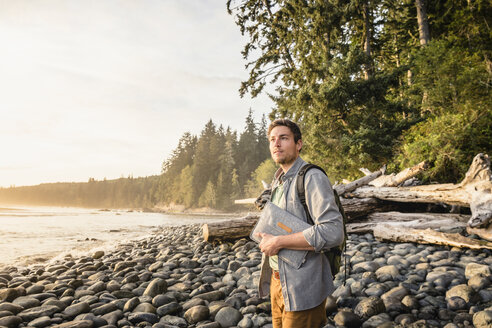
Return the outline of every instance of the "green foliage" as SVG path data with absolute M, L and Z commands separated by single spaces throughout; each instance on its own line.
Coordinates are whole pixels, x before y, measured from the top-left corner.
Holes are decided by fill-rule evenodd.
M 418 93 L 414 90 L 426 90 L 428 95 L 424 105 L 426 109 L 425 120 L 405 132 L 398 150 L 398 155 L 395 161 L 400 169 L 428 159 L 434 166 L 425 174 L 426 179 L 450 182 L 456 182 L 462 179 L 474 156 L 480 152 L 491 153 L 492 128 L 490 122 L 492 122 L 492 76 L 487 70 L 486 61 L 477 54 L 462 48 L 447 40 L 432 41 L 428 46 L 417 52 L 414 61 L 415 71 L 418 77 L 409 92 Z
M 419 25 L 415 0 L 377 1 L 333 0 L 321 1 L 307 0 L 229 1 L 227 5 L 242 33 L 248 37 L 242 54 L 248 61 L 249 79 L 241 83 L 240 94 L 251 93 L 254 97 L 268 84 L 275 84 L 276 92 L 270 95 L 276 104 L 269 118 L 288 117 L 300 123 L 304 138 L 303 157 L 324 167 L 331 179 L 356 178 L 360 176 L 359 167 L 375 169 L 385 163 L 396 169 L 426 155 L 435 160 L 436 165 L 430 176 L 441 179 L 455 179 L 464 173 L 463 165 L 468 166 L 470 153 L 487 150 L 489 143 L 480 141 L 489 139 L 489 129 L 479 124 L 489 117 L 492 73 L 491 6 L 487 1 L 470 2 L 431 0 L 421 1 L 426 8 L 431 41 L 421 47 L 419 40 Z M 432 153 L 417 149 L 418 133 L 425 133 L 422 140 L 441 145 L 444 123 L 456 126 L 456 138 L 450 138 L 446 148 L 457 150 L 450 158 L 438 160 L 438 149 Z M 455 123 L 460 116 L 478 117 L 473 123 L 461 125 Z M 473 135 L 473 145 L 462 143 L 460 138 Z M 457 165 L 458 160 L 466 160 L 464 164 Z M 412 155 L 405 152 L 407 148 L 412 150 Z M 404 160 L 405 155 L 412 159 Z
M 247 183 L 245 187 L 245 197 L 255 197 L 259 195 L 264 189 L 262 181 L 266 182 L 266 183 L 270 184 L 274 174 L 278 168 L 271 158 L 269 158 L 259 165 L 256 169 L 252 174 L 251 179 Z

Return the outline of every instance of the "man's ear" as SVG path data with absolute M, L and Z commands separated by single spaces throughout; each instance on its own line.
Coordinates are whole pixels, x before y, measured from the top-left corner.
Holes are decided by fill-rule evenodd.
M 303 142 L 302 144 L 302 139 L 299 139 L 297 142 L 296 147 L 298 152 L 300 152 L 302 148 Z

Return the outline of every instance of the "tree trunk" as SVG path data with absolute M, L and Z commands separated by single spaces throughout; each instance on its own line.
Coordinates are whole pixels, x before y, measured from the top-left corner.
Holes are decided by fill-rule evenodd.
M 363 18 L 364 22 L 363 43 L 363 48 L 366 55 L 365 76 L 366 81 L 371 78 L 373 74 L 372 56 L 371 51 L 371 45 L 370 41 L 371 39 L 370 16 L 369 4 L 368 0 L 363 1 Z
M 416 0 L 415 2 L 417 10 L 417 18 L 418 22 L 419 36 L 420 43 L 423 47 L 424 46 L 428 44 L 430 40 L 430 36 L 429 27 L 426 11 L 426 7 L 425 0 Z
M 395 242 L 409 242 L 427 244 L 447 245 L 454 247 L 476 249 L 492 249 L 492 243 L 484 241 L 468 238 L 456 233 L 444 233 L 435 231 L 431 229 L 425 229 L 427 230 L 397 227 L 393 227 L 386 225 L 379 225 L 374 228 L 374 236 L 379 240 L 387 240 Z

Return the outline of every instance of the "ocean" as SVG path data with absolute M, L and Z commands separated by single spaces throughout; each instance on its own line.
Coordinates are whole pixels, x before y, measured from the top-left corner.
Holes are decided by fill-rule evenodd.
M 0 208 L 0 267 L 11 266 L 27 266 L 38 263 L 45 263 L 63 258 L 69 254 L 73 256 L 88 255 L 97 250 L 111 251 L 119 244 L 128 241 L 143 238 L 151 234 L 161 226 L 176 226 L 197 223 L 201 224 L 231 218 L 222 216 L 208 216 L 152 213 L 122 210 L 103 210 L 65 207 L 45 207 L 5 206 Z

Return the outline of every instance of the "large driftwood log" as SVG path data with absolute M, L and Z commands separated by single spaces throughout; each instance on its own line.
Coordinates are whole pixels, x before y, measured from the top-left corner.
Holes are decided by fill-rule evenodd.
M 380 225 L 387 225 L 396 228 L 404 228 L 425 229 L 429 228 L 433 229 L 450 230 L 459 227 L 464 229 L 470 216 L 469 215 L 434 213 L 412 213 L 390 212 L 384 212 L 382 213 L 373 213 L 369 215 L 366 222 L 358 223 L 351 223 L 347 224 L 347 232 L 360 234 L 373 232 L 374 228 Z
M 490 168 L 490 161 L 487 155 L 483 154 L 478 154 L 474 159 L 471 166 L 464 179 L 460 184 L 441 184 L 406 187 L 383 187 L 379 188 L 366 186 L 356 190 L 351 194 L 361 198 L 375 197 L 381 199 L 403 202 L 439 203 L 440 202 L 453 205 L 470 206 L 472 213 L 469 223 L 470 227 L 486 227 L 492 218 L 492 174 Z
M 252 214 L 242 218 L 221 221 L 205 224 L 202 227 L 203 237 L 205 241 L 211 242 L 215 240 L 233 240 L 249 236 L 250 233 L 257 221 L 260 216 Z
M 368 184 L 377 187 L 384 187 L 382 186 L 391 187 L 397 186 L 409 179 L 417 175 L 428 168 L 428 163 L 424 161 L 411 168 L 407 168 L 395 175 L 396 174 L 387 175 L 383 175 L 372 181 Z
M 378 225 L 373 229 L 374 236 L 379 240 L 387 240 L 395 242 L 412 242 L 426 244 L 430 244 L 445 245 L 462 248 L 479 249 L 492 249 L 492 243 L 485 241 L 468 238 L 456 233 L 446 233 L 440 232 L 430 229 L 425 230 L 399 227 L 393 227 L 386 225 Z

